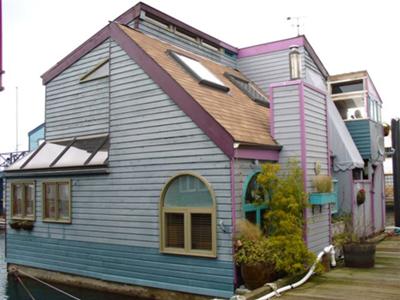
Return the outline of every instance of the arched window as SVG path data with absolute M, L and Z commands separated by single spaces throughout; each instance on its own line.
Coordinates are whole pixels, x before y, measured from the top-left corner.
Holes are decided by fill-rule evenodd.
M 259 170 L 247 176 L 247 177 L 243 185 L 242 195 L 243 205 L 243 211 L 245 219 L 249 221 L 262 227 L 263 225 L 263 216 L 266 210 L 266 206 L 267 205 L 263 204 L 264 196 L 263 192 L 257 182 L 257 177 L 260 172 Z
M 160 205 L 160 246 L 161 252 L 176 254 L 216 257 L 216 228 L 215 197 L 211 187 L 206 180 L 202 177 L 192 173 L 183 173 L 175 176 L 168 181 L 162 191 Z

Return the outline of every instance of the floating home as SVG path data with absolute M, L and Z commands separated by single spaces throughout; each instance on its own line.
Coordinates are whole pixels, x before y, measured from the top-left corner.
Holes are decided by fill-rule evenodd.
M 46 89 L 45 122 L 45 140 L 38 148 L 6 170 L 7 219 L 14 228 L 7 227 L 7 263 L 68 275 L 142 287 L 153 295 L 162 290 L 175 294 L 230 297 L 238 284 L 233 258 L 232 234 L 237 219 L 246 219 L 261 225 L 266 207 L 254 205 L 250 191 L 263 162 L 279 162 L 284 166 L 290 158 L 297 158 L 304 173 L 304 185 L 308 192 L 314 192 L 312 180 L 316 173 L 331 175 L 336 179 L 335 201 L 315 203 L 305 211 L 306 226 L 304 238 L 309 248 L 316 252 L 331 243 L 332 235 L 332 215 L 341 212 L 351 214 L 355 225 L 361 218 L 371 234 L 383 230 L 384 220 L 382 130 L 380 111 L 382 102 L 367 72 L 330 76 L 305 36 L 239 49 L 190 26 L 143 3 L 139 3 L 99 31 L 41 76 Z M 360 188 L 367 190 L 365 203 L 357 205 L 356 196 Z M 19 225 L 27 223 L 33 225 L 26 229 Z

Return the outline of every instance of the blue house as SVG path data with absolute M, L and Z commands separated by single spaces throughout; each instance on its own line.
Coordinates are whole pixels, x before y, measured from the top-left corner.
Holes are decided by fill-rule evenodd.
M 371 168 L 375 175 L 374 185 L 379 185 L 380 160 L 374 160 L 373 152 L 360 159 L 361 145 L 352 136 L 351 124 L 342 118 L 339 103 L 333 98 L 336 79 L 330 76 L 305 36 L 240 49 L 223 42 L 143 3 L 139 3 L 99 31 L 42 76 L 46 90 L 45 141 L 34 151 L 8 168 L 6 172 L 6 190 L 8 218 L 14 222 L 29 221 L 34 225 L 31 230 L 7 228 L 7 264 L 104 281 L 143 287 L 155 296 L 159 290 L 170 292 L 169 297 L 177 297 L 177 292 L 190 298 L 194 295 L 228 297 L 233 294 L 237 281 L 233 259 L 232 235 L 237 220 L 245 218 L 260 224 L 265 207 L 254 205 L 249 192 L 263 162 L 278 162 L 283 165 L 293 157 L 298 159 L 304 172 L 304 185 L 309 192 L 313 191 L 312 181 L 317 166 L 320 174 L 331 174 L 338 178 L 339 194 L 347 190 L 349 175 L 357 174 L 357 169 Z M 325 204 L 316 209 L 306 209 L 305 239 L 310 250 L 319 251 L 331 242 L 331 221 L 334 205 Z M 369 207 L 383 209 L 383 199 L 375 192 L 370 192 Z M 373 125 L 379 135 L 379 121 L 365 114 L 359 128 Z M 335 148 L 344 138 L 342 132 L 348 133 L 344 148 Z M 374 232 L 383 230 L 375 214 Z M 350 156 L 343 170 L 334 167 L 342 164 Z M 330 119 L 331 111 L 336 112 L 336 117 Z M 332 129 L 329 122 L 340 125 Z
M 29 150 L 30 152 L 36 150 L 44 140 L 45 134 L 45 123 L 43 123 L 41 124 L 30 131 L 29 131 L 28 135 L 29 141 Z

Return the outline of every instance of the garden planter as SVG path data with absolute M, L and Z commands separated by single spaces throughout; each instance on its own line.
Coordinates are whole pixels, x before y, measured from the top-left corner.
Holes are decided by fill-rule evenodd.
M 34 225 L 34 223 L 30 221 L 25 221 L 21 222 L 21 225 L 20 225 L 22 229 L 29 231 L 31 231 L 33 229 Z
M 346 267 L 363 268 L 369 268 L 374 267 L 375 261 L 375 255 L 376 245 L 373 243 L 349 243 L 343 245 L 344 259 L 345 265 Z
M 322 205 L 330 203 L 336 203 L 336 193 L 311 193 L 309 196 L 309 200 L 310 204 L 315 205 Z
M 9 221 L 9 226 L 13 229 L 17 230 L 21 229 L 21 223 L 18 221 L 11 221 L 10 223 Z
M 241 264 L 241 274 L 243 279 L 245 283 L 246 288 L 253 290 L 262 286 L 266 283 L 275 281 L 277 278 L 277 274 L 274 269 L 272 265 L 268 263 L 257 263 L 255 264 Z

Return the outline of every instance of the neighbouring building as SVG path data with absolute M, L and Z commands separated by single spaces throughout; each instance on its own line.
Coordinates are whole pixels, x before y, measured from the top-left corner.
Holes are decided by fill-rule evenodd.
M 331 222 L 333 213 L 351 213 L 356 224 L 361 218 L 370 233 L 383 230 L 384 210 L 380 112 L 381 100 L 366 72 L 330 76 L 305 36 L 239 49 L 194 28 L 143 3 L 139 3 L 99 31 L 42 76 L 46 88 L 45 141 L 38 148 L 5 170 L 8 220 L 32 220 L 32 231 L 7 229 L 7 263 L 126 284 L 206 296 L 230 297 L 238 283 L 232 256 L 232 234 L 237 220 L 245 218 L 260 225 L 266 207 L 254 205 L 250 192 L 262 162 L 280 162 L 284 167 L 290 158 L 297 158 L 304 172 L 304 184 L 308 192 L 313 192 L 312 180 L 317 172 L 336 177 L 337 204 L 314 205 L 306 210 L 305 240 L 310 249 L 317 252 L 330 243 L 332 237 Z M 357 206 L 356 195 L 360 188 L 368 190 L 365 203 Z

